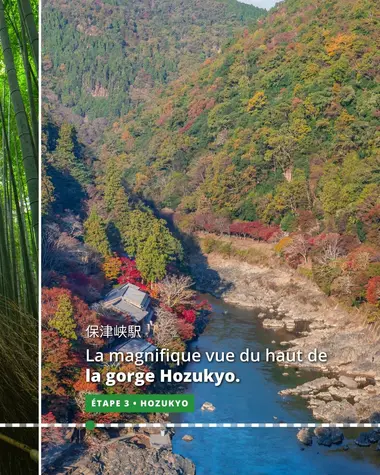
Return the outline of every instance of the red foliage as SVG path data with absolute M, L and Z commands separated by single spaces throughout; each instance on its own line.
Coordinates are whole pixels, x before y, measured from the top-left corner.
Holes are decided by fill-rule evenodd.
M 43 287 L 41 296 L 42 324 L 46 325 L 51 318 L 53 318 L 57 311 L 60 298 L 65 295 L 69 296 L 71 299 L 71 292 L 67 289 L 55 287 L 49 288 Z
M 60 445 L 65 443 L 64 435 L 62 428 L 52 427 L 43 427 L 41 431 L 41 443 L 44 444 Z M 41 416 L 41 422 L 44 424 L 53 424 L 57 422 L 53 412 L 48 413 Z
M 327 235 L 328 234 L 324 233 L 319 234 L 319 235 L 311 237 L 308 239 L 308 243 L 313 247 L 319 247 L 326 239 Z
M 190 129 L 194 123 L 195 119 L 192 119 L 188 121 L 183 127 L 179 129 L 179 133 L 183 134 L 184 133 Z
M 179 335 L 183 341 L 191 340 L 193 338 L 194 334 L 194 327 L 192 323 L 188 322 L 183 319 L 178 319 L 177 324 L 177 328 Z
M 70 290 L 63 288 L 52 287 L 54 288 L 43 288 L 41 298 L 42 322 L 43 325 L 48 326 L 49 320 L 53 318 L 57 311 L 60 298 L 65 295 L 69 297 L 73 308 L 73 317 L 77 325 L 77 336 L 80 337 L 85 338 L 85 334 L 86 330 L 89 325 L 99 325 L 100 321 L 96 313 L 90 309 L 86 303 L 78 297 L 73 295 Z M 86 342 L 98 347 L 103 344 L 103 340 L 99 338 L 92 338 Z
M 280 232 L 280 228 L 276 225 L 268 226 L 264 224 L 259 221 L 248 222 L 238 221 L 234 221 L 230 226 L 230 233 L 234 235 L 238 235 L 268 242 L 275 238 Z
M 362 258 L 363 254 L 368 254 L 368 262 L 372 261 L 376 259 L 375 257 L 379 252 L 373 247 L 363 244 L 356 248 L 348 254 L 346 263 L 345 264 L 346 269 L 355 271 L 359 270 L 363 270 L 363 260 Z
M 73 388 L 78 392 L 95 393 L 99 391 L 98 385 L 96 383 L 88 382 L 86 380 L 86 370 L 87 369 L 83 368 L 80 375 L 78 380 L 74 383 Z
M 72 351 L 69 340 L 60 336 L 57 331 L 53 330 L 48 331 L 42 330 L 42 393 L 53 394 L 56 396 L 62 396 L 66 395 L 67 389 L 72 383 L 73 372 L 76 366 L 79 362 L 77 357 Z
M 101 291 L 103 287 L 103 282 L 98 279 L 96 279 L 92 276 L 89 276 L 83 273 L 82 273 L 76 272 L 78 273 L 71 273 L 67 274 L 67 277 L 69 281 L 76 285 L 84 287 L 87 286 L 91 286 L 98 290 L 99 291 Z
M 131 283 L 137 285 L 141 288 L 144 287 L 141 281 L 142 279 L 141 274 L 138 270 L 136 266 L 135 261 L 126 257 L 121 257 L 121 270 L 120 268 L 121 276 L 117 279 L 119 284 Z
M 362 220 L 364 224 L 368 241 L 377 244 L 375 245 L 380 245 L 380 204 L 377 204 L 370 209 L 362 215 Z
M 221 233 L 228 234 L 229 232 L 230 222 L 227 218 L 223 217 L 219 217 L 215 216 L 212 212 L 206 212 L 204 213 L 197 213 L 194 220 L 194 224 L 199 230 L 203 230 L 207 232 L 214 233 Z
M 73 293 L 88 301 L 94 301 L 100 299 L 100 293 L 104 286 L 104 279 L 102 274 L 98 274 L 96 277 L 87 275 L 83 273 L 70 273 L 65 276 L 61 279 L 60 285 L 63 287 L 69 289 Z
M 191 323 L 191 324 L 195 322 L 196 318 L 196 311 L 192 309 L 188 309 L 182 311 L 181 315 L 186 322 Z
M 379 304 L 380 300 L 380 276 L 375 276 L 368 281 L 366 294 L 366 298 L 368 302 L 375 305 Z

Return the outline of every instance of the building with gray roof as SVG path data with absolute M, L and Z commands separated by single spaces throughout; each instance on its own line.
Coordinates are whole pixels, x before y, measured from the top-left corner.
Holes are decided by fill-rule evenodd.
M 107 294 L 102 303 L 105 308 L 111 309 L 119 313 L 130 316 L 133 322 L 141 325 L 142 331 L 146 336 L 150 331 L 150 326 L 153 313 L 151 306 L 151 300 L 149 295 L 134 284 L 128 283 L 117 288 L 113 289 Z

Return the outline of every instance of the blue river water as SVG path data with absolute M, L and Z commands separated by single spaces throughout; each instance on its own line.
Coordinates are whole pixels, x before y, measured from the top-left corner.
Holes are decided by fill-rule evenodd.
M 296 438 L 297 428 L 182 428 L 177 430 L 173 439 L 173 451 L 190 459 L 195 463 L 197 475 L 268 475 L 276 474 L 287 475 L 308 474 L 329 475 L 380 474 L 380 453 L 375 451 L 375 445 L 368 448 L 359 448 L 353 441 L 361 430 L 345 429 L 345 440 L 341 446 L 323 447 L 316 444 L 315 438 L 312 447 L 301 447 Z M 319 376 L 308 372 L 297 373 L 293 368 L 280 368 L 276 364 L 263 362 L 255 363 L 215 363 L 202 359 L 202 363 L 191 363 L 186 366 L 186 371 L 200 371 L 206 367 L 211 371 L 233 371 L 240 378 L 240 383 L 224 383 L 218 387 L 208 383 L 190 383 L 184 392 L 195 395 L 195 412 L 175 415 L 172 420 L 178 422 L 236 423 L 243 422 L 313 422 L 313 416 L 301 398 L 285 398 L 277 394 L 281 389 L 296 385 Z M 238 308 L 207 295 L 208 301 L 212 304 L 213 314 L 205 331 L 192 346 L 203 354 L 207 351 L 232 352 L 238 355 L 247 348 L 256 351 L 264 352 L 266 348 L 273 349 L 281 348 L 278 343 L 292 336 L 263 329 L 255 311 Z M 206 401 L 211 402 L 216 408 L 214 412 L 202 411 L 201 406 Z M 187 433 L 195 438 L 189 443 L 181 439 Z M 290 375 L 283 376 L 284 371 Z

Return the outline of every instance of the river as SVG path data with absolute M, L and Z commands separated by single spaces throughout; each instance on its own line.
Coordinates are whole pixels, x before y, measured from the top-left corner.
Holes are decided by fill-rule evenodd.
M 380 453 L 375 451 L 375 444 L 368 448 L 359 448 L 353 443 L 360 430 L 346 429 L 343 445 L 330 448 L 318 446 L 314 440 L 312 447 L 301 447 L 296 438 L 297 429 L 289 428 L 178 428 L 173 439 L 173 451 L 191 459 L 195 463 L 198 475 L 270 475 L 275 474 L 288 475 L 309 474 L 327 475 L 342 474 L 348 475 L 365 474 L 380 474 Z M 281 389 L 296 385 L 319 376 L 308 372 L 297 373 L 293 368 L 281 368 L 272 363 L 219 363 L 203 361 L 187 365 L 186 371 L 197 371 L 207 368 L 211 371 L 234 371 L 240 379 L 240 383 L 223 383 L 219 388 L 211 384 L 193 383 L 187 386 L 186 392 L 195 395 L 196 412 L 172 416 L 174 422 L 217 422 L 226 423 L 249 422 L 313 422 L 313 417 L 301 398 L 283 398 L 277 394 Z M 281 348 L 278 342 L 291 338 L 291 335 L 263 329 L 255 311 L 243 309 L 228 304 L 209 295 L 203 295 L 212 305 L 213 311 L 210 322 L 202 335 L 191 345 L 203 354 L 207 351 L 231 351 L 238 355 L 247 348 L 256 351 Z M 216 408 L 215 412 L 201 411 L 201 406 L 206 401 L 211 402 Z M 195 438 L 189 443 L 181 439 L 187 433 Z M 282 376 L 285 371 L 290 376 Z

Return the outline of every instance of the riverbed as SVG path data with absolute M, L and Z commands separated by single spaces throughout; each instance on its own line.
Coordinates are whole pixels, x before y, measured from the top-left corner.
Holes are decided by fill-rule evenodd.
M 311 447 L 301 447 L 296 438 L 297 429 L 279 428 L 184 428 L 177 429 L 173 441 L 173 451 L 191 459 L 195 463 L 198 475 L 249 475 L 339 474 L 343 472 L 347 475 L 362 473 L 369 474 L 378 474 L 380 469 L 380 453 L 375 451 L 375 445 L 368 448 L 358 448 L 353 441 L 361 430 L 345 430 L 345 440 L 342 445 L 329 448 L 318 446 L 315 441 Z M 281 389 L 292 387 L 319 376 L 319 374 L 306 371 L 299 371 L 295 368 L 285 368 L 263 361 L 256 363 L 229 362 L 215 363 L 203 359 L 201 363 L 191 363 L 186 366 L 186 371 L 200 371 L 207 367 L 210 371 L 234 371 L 240 380 L 240 383 L 224 383 L 217 388 L 211 384 L 193 383 L 186 386 L 186 392 L 195 395 L 195 412 L 176 415 L 172 420 L 179 422 L 230 423 L 247 422 L 314 422 L 313 418 L 303 399 L 281 397 L 278 393 Z M 209 295 L 203 295 L 212 305 L 213 310 L 210 322 L 204 332 L 192 346 L 203 354 L 207 351 L 231 351 L 238 355 L 247 348 L 255 352 L 265 352 L 266 348 L 273 350 L 281 348 L 278 342 L 294 338 L 290 333 L 263 329 L 257 310 L 245 309 L 228 304 Z M 201 406 L 206 401 L 211 402 L 216 408 L 214 412 L 202 411 Z M 187 433 L 195 438 L 189 443 L 181 439 Z

